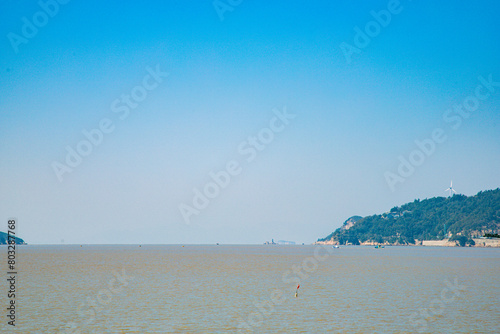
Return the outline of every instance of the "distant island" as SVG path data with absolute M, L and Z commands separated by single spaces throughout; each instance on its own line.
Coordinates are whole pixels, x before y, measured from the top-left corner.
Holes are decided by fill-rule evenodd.
M 422 200 L 417 199 L 413 202 L 402 205 L 382 214 L 364 217 L 354 216 L 346 220 L 341 227 L 337 229 L 326 237 L 318 240 L 315 244 L 350 245 L 406 245 L 500 247 L 500 187 L 494 190 L 482 191 L 474 196 L 456 195 L 449 197 L 438 197 Z
M 295 242 L 291 241 L 282 240 L 278 240 L 276 243 L 273 238 L 271 242 L 267 241 L 263 243 L 266 245 L 295 245 Z
M 0 245 L 3 245 L 8 244 L 8 234 L 3 232 L 0 232 Z M 15 239 L 15 243 L 18 244 L 23 244 L 23 245 L 27 244 L 23 239 L 16 237 Z

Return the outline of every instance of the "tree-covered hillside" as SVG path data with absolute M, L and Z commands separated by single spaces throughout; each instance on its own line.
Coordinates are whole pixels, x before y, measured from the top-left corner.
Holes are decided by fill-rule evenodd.
M 387 242 L 391 244 L 414 244 L 416 240 L 440 240 L 458 235 L 469 237 L 481 236 L 487 233 L 500 233 L 500 188 L 481 192 L 474 196 L 455 195 L 448 198 L 440 197 L 416 201 L 392 208 L 389 212 L 379 215 L 368 216 L 358 220 L 348 229 L 343 226 L 324 238 L 317 241 L 327 241 L 332 240 L 344 244 L 348 243 L 357 244 L 369 241 L 380 243 Z

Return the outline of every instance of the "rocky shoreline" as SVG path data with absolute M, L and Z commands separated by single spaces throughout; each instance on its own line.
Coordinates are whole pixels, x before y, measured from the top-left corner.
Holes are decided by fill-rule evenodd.
M 449 239 L 444 239 L 442 240 L 415 240 L 415 244 L 403 244 L 397 243 L 391 244 L 386 242 L 381 244 L 372 241 L 360 243 L 360 245 L 365 246 L 387 245 L 388 246 L 430 246 L 453 247 L 459 247 L 458 241 L 449 241 Z M 469 247 L 496 248 L 500 248 L 500 239 L 496 238 L 473 238 L 475 245 Z M 313 244 L 317 245 L 339 245 L 338 241 L 332 240 L 326 241 L 318 241 Z

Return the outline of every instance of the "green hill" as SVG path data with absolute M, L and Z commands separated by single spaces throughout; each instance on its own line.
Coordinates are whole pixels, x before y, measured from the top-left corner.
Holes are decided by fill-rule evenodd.
M 8 234 L 3 232 L 0 232 L 0 245 L 9 243 L 8 242 Z M 15 242 L 16 240 L 16 244 L 26 244 L 26 243 L 23 239 L 19 238 L 16 237 Z
M 355 216 L 346 221 L 342 226 L 326 237 L 317 241 L 333 241 L 342 244 L 350 243 L 355 245 L 365 242 L 370 242 L 396 244 L 414 244 L 416 240 L 440 240 L 450 238 L 454 240 L 467 238 L 472 244 L 470 238 L 482 236 L 487 233 L 499 234 L 500 229 L 500 188 L 493 190 L 483 191 L 474 196 L 455 195 L 449 198 L 439 197 L 411 202 L 398 207 L 394 207 L 390 211 L 383 214 L 364 217 Z M 348 223 L 354 219 L 355 223 Z

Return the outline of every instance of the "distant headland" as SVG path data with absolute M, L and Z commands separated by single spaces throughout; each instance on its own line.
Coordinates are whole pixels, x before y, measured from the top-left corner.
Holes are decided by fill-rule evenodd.
M 0 245 L 8 244 L 8 234 L 3 232 L 0 232 Z M 15 243 L 17 244 L 21 244 L 25 245 L 27 244 L 23 239 L 16 237 L 15 239 Z
M 500 247 L 500 187 L 494 190 L 482 191 L 474 196 L 455 195 L 448 197 L 438 197 L 422 200 L 417 199 L 413 202 L 402 205 L 382 214 L 364 217 L 354 216 L 346 220 L 342 226 L 324 238 L 318 239 L 316 244 L 349 245 L 399 245 L 493 247 Z

